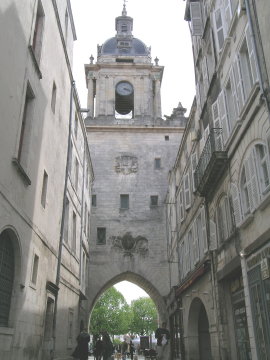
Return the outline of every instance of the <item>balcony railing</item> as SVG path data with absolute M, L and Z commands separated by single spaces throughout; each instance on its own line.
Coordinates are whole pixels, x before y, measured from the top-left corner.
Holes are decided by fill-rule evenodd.
M 227 165 L 227 152 L 223 149 L 222 128 L 212 128 L 208 137 L 205 144 L 204 148 L 200 157 L 194 174 L 196 190 L 198 191 L 201 196 L 206 196 L 210 194 L 214 189 L 216 184 L 220 178 L 224 170 Z

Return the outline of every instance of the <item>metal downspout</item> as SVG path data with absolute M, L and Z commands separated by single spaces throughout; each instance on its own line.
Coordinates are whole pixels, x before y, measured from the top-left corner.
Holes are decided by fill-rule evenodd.
M 82 205 L 81 218 L 81 223 L 80 242 L 80 258 L 79 277 L 79 284 L 81 284 L 82 270 L 82 253 L 83 235 L 83 227 L 85 214 L 84 199 L 84 194 L 85 176 L 85 168 L 86 150 L 86 144 L 84 141 L 84 146 L 83 165 L 83 177 L 82 188 L 81 201 Z
M 63 195 L 62 210 L 62 214 L 60 232 L 60 237 L 58 253 L 57 268 L 56 275 L 56 279 L 55 283 L 58 288 L 58 292 L 56 293 L 53 317 L 53 323 L 52 336 L 53 340 L 52 359 L 54 358 L 56 343 L 56 330 L 57 310 L 58 296 L 60 280 L 60 275 L 62 255 L 63 239 L 64 228 L 65 212 L 65 205 L 67 189 L 68 172 L 69 166 L 69 162 L 71 143 L 71 134 L 72 116 L 73 100 L 73 96 L 75 84 L 74 79 L 71 83 L 70 96 L 70 104 L 69 119 L 68 142 L 67 157 L 66 164 L 65 179 Z

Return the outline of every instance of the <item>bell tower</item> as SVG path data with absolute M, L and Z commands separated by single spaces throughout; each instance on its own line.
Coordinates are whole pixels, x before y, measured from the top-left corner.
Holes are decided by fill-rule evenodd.
M 160 89 L 164 67 L 158 65 L 158 58 L 152 63 L 150 48 L 133 35 L 133 19 L 127 15 L 127 11 L 124 3 L 121 16 L 116 17 L 115 22 L 116 35 L 97 47 L 97 62 L 91 55 L 90 64 L 85 65 L 86 80 L 88 88 L 88 106 L 89 112 L 85 122 L 95 179 L 93 188 L 89 245 L 90 249 L 89 270 L 89 292 L 87 296 L 91 307 L 104 289 L 121 280 L 128 280 L 140 286 L 154 299 L 161 320 L 166 318 L 166 305 L 163 298 L 170 292 L 170 265 L 167 254 L 168 235 L 166 231 L 166 219 L 165 208 L 168 172 L 174 164 L 186 122 L 184 115 L 185 110 L 180 104 L 173 114 L 165 120 L 161 118 L 161 98 Z
M 105 41 L 103 45 L 97 47 L 97 60 L 94 64 L 92 55 L 90 59 L 90 64 L 85 65 L 85 70 L 88 93 L 88 107 L 89 111 L 88 115 L 89 119 L 103 120 L 105 116 L 109 123 L 119 119 L 132 119 L 137 122 L 155 123 L 156 119 L 161 119 L 161 100 L 160 89 L 163 72 L 163 66 L 159 66 L 157 60 L 152 65 L 150 50 L 140 39 L 134 37 L 132 33 L 133 29 L 133 19 L 127 15 L 126 5 L 124 3 L 121 16 L 116 17 L 115 22 L 116 35 Z

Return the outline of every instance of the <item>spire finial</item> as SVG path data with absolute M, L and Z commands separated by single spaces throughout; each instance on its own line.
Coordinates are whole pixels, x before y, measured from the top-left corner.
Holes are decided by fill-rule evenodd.
M 123 0 L 124 4 L 123 2 L 123 7 L 122 16 L 127 16 L 126 5 L 127 0 Z

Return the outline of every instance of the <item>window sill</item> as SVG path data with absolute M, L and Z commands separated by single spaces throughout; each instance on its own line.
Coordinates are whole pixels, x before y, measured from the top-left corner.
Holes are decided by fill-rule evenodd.
M 22 166 L 21 165 L 18 159 L 14 157 L 13 159 L 12 157 L 12 162 L 13 164 L 16 168 L 19 174 L 20 175 L 27 186 L 31 185 L 31 181 L 29 177 L 26 173 Z
M 42 79 L 42 74 L 40 70 L 39 65 L 36 58 L 33 47 L 31 46 L 33 45 L 29 45 L 28 47 L 33 63 L 36 71 L 38 75 L 39 79 Z
M 252 214 L 247 214 L 245 218 L 242 223 L 241 223 L 239 227 L 242 229 L 245 229 L 249 224 L 253 222 L 254 218 L 254 215 Z
M 14 335 L 15 330 L 14 328 L 4 327 L 0 326 L 0 335 Z
M 265 209 L 270 203 L 270 192 L 268 191 L 264 196 L 261 201 L 261 202 L 258 207 L 259 210 L 261 211 Z

